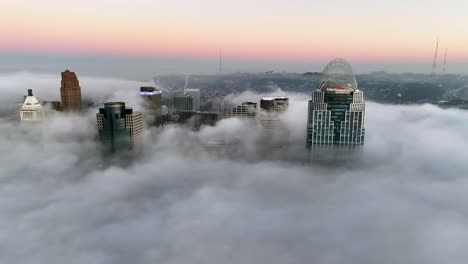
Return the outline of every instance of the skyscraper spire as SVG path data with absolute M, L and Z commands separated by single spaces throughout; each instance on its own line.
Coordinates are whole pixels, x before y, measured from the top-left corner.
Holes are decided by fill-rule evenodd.
M 435 76 L 436 75 L 437 65 L 438 49 L 439 41 L 439 37 L 438 35 L 437 40 L 435 52 L 433 63 L 433 66 L 431 76 Z

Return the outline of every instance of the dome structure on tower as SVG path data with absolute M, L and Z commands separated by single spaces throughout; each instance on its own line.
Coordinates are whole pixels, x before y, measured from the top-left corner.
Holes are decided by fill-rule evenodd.
M 318 88 L 323 91 L 328 92 L 341 92 L 339 91 L 348 92 L 353 91 L 358 89 L 358 87 L 355 76 L 353 73 L 351 65 L 345 60 L 340 58 L 336 58 L 327 64 L 323 72 L 323 76 L 321 80 Z

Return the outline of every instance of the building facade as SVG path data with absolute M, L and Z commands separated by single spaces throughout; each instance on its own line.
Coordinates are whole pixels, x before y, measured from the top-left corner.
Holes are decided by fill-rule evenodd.
M 186 89 L 185 88 L 184 93 L 187 94 L 192 97 L 193 103 L 192 111 L 200 111 L 200 98 L 201 96 L 200 89 Z
M 36 122 L 41 121 L 45 119 L 45 114 L 44 110 L 42 106 L 33 94 L 32 89 L 28 89 L 28 94 L 25 98 L 23 103 L 20 109 L 20 118 L 21 122 Z
M 81 90 L 78 79 L 75 73 L 68 70 L 68 69 L 61 73 L 62 80 L 61 81 L 60 96 L 61 94 L 61 107 L 62 111 L 68 112 L 73 111 L 81 111 L 82 107 L 82 103 Z
M 233 108 L 225 115 L 229 118 L 233 117 L 244 118 L 251 118 L 256 116 L 257 108 L 257 103 L 249 102 L 243 102 L 242 104 Z
M 286 112 L 289 106 L 289 98 L 285 97 L 265 97 L 260 100 L 260 108 L 263 110 L 270 112 Z
M 323 76 L 318 88 L 313 92 L 311 101 L 309 99 L 307 127 L 307 148 L 313 148 L 318 146 L 335 145 L 345 146 L 356 145 L 362 145 L 364 141 L 365 130 L 364 126 L 365 112 L 365 104 L 362 91 L 358 90 L 358 87 L 350 65 L 342 59 L 335 59 L 328 64 L 324 71 Z
M 267 97 L 260 100 L 260 106 L 261 110 L 259 114 L 258 120 L 260 129 L 259 142 L 261 150 L 268 151 L 288 146 L 289 140 L 289 131 L 286 124 L 280 119 L 279 115 L 287 111 L 289 106 L 289 98 L 285 97 Z
M 186 94 L 182 94 L 180 95 L 175 95 L 174 98 L 174 110 L 177 111 L 193 111 L 193 99 L 190 95 Z
M 141 151 L 143 146 L 143 116 L 141 112 L 134 112 L 132 108 L 126 108 L 124 102 L 109 102 L 104 104 L 104 108 L 100 108 L 97 114 L 98 138 L 102 148 L 107 153 L 123 153 L 130 152 L 137 153 Z

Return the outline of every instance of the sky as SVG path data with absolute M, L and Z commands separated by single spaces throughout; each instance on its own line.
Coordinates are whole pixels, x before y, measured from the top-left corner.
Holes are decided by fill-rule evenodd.
M 234 102 L 271 95 L 286 95 L 290 97 L 290 109 L 279 118 L 287 124 L 291 148 L 275 157 L 258 155 L 252 140 L 260 128 L 245 120 L 229 119 L 196 132 L 174 125 L 167 126 L 162 130 L 145 126 L 144 141 L 144 155 L 129 165 L 104 165 L 96 147 L 96 108 L 79 115 L 68 113 L 49 113 L 47 120 L 35 125 L 19 125 L 15 118 L 19 113 L 0 107 L 0 149 L 0 156 L 0 262 L 12 264 L 61 264 L 196 263 L 272 263 L 320 263 L 333 264 L 394 263 L 413 264 L 466 263 L 468 237 L 467 202 L 468 117 L 465 110 L 442 109 L 432 105 L 385 105 L 370 102 L 366 104 L 366 143 L 352 166 L 318 164 L 289 158 L 304 154 L 308 94 L 285 93 L 279 89 L 266 94 L 257 94 L 251 91 L 229 95 L 227 99 Z M 56 74 L 2 73 L 0 77 L 0 106 L 8 105 L 13 97 L 20 98 L 30 87 L 40 101 L 58 96 Z M 82 77 L 83 93 L 98 100 L 124 100 L 135 109 L 141 109 L 141 101 L 131 88 L 145 83 L 112 78 Z M 236 142 L 241 155 L 233 157 L 204 149 L 213 138 Z
M 135 0 L 68 1 L 50 0 L 36 1 L 16 0 L 3 0 L 2 5 L 0 55 L 8 57 L 2 68 L 15 61 L 16 56 L 28 57 L 31 64 L 39 65 L 34 56 L 64 56 L 70 64 L 76 64 L 76 56 L 116 58 L 140 58 L 142 65 L 147 65 L 142 58 L 158 60 L 155 71 L 174 71 L 178 69 L 203 72 L 216 72 L 220 48 L 226 61 L 226 71 L 243 71 L 280 70 L 289 71 L 320 70 L 324 63 L 336 57 L 344 57 L 356 65 L 359 72 L 378 70 L 430 72 L 437 36 L 440 35 L 440 58 L 447 47 L 453 72 L 465 72 L 468 60 L 468 32 L 466 14 L 468 3 L 462 0 L 434 1 L 413 0 L 409 1 L 358 0 L 354 1 L 338 0 L 323 1 L 305 0 L 266 0 L 250 1 L 246 0 L 230 1 L 200 0 L 196 1 L 176 0 L 171 1 Z M 183 68 L 188 59 L 190 67 Z M 42 65 L 47 64 L 47 60 L 42 60 Z M 25 68 L 28 63 L 18 66 Z M 171 69 L 167 64 L 175 65 Z M 89 58 L 88 65 L 93 64 Z

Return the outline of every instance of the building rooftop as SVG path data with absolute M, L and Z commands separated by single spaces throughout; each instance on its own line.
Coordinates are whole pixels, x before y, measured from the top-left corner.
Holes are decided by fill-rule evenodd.
M 23 111 L 38 111 L 43 109 L 42 106 L 32 93 L 32 89 L 28 89 L 28 96 L 26 96 L 22 106 L 20 110 Z

